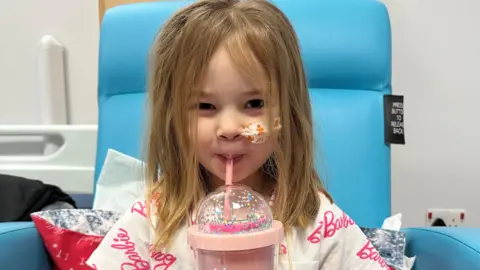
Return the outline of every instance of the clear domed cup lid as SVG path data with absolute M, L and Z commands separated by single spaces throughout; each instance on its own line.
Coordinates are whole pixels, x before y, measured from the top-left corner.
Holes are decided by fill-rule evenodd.
M 261 195 L 250 188 L 242 185 L 230 185 L 221 187 L 206 197 L 201 203 L 198 209 L 196 220 L 197 227 L 199 232 L 209 234 L 237 234 L 257 232 L 272 229 L 273 217 L 269 204 Z

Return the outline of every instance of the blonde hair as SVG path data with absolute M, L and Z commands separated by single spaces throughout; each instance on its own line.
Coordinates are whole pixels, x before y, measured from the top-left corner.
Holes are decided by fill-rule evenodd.
M 147 158 L 148 200 L 152 199 L 153 194 L 160 194 L 157 201 L 156 221 L 157 234 L 155 248 L 167 247 L 178 229 L 185 225 L 190 215 L 207 192 L 209 184 L 196 158 L 194 133 L 191 128 L 196 116 L 189 107 L 197 96 L 206 69 L 213 54 L 222 46 L 226 48 L 236 65 L 247 74 L 259 77 L 259 69 L 267 92 L 279 109 L 282 127 L 278 135 L 278 143 L 273 155 L 273 172 L 276 182 L 276 199 L 272 210 L 275 218 L 283 223 L 287 232 L 293 227 L 305 228 L 314 221 L 320 205 L 319 192 L 326 194 L 314 164 L 314 143 L 310 102 L 297 37 L 287 17 L 276 7 L 267 1 L 257 0 L 204 0 L 192 4 L 177 12 L 165 23 L 154 42 L 151 53 L 152 65 L 150 71 L 150 127 Z M 161 172 L 160 179 L 158 173 L 159 167 Z

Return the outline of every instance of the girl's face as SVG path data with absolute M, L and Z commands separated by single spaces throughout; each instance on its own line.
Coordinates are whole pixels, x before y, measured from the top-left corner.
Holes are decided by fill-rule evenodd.
M 221 48 L 213 56 L 208 67 L 202 90 L 201 96 L 198 102 L 197 137 L 197 150 L 199 163 L 211 173 L 213 184 L 216 187 L 224 184 L 226 162 L 228 157 L 234 157 L 233 182 L 245 184 L 253 188 L 261 186 L 262 176 L 261 167 L 271 155 L 273 151 L 273 139 L 261 144 L 251 144 L 241 133 L 245 124 L 252 122 L 267 121 L 267 110 L 264 105 L 261 89 L 256 86 L 262 84 L 248 81 L 235 66 L 226 50 Z

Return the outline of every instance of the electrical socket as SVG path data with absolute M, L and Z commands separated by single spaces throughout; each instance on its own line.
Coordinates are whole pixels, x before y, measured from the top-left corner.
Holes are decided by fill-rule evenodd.
M 466 209 L 442 209 L 436 208 L 438 209 L 427 209 L 426 220 L 426 226 L 455 227 L 460 227 L 464 225 L 465 218 L 466 214 Z

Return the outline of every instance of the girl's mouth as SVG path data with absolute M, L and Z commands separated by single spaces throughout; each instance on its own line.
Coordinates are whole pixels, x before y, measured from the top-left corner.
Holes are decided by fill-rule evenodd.
M 242 154 L 238 155 L 234 155 L 231 157 L 230 157 L 223 155 L 217 154 L 219 155 L 217 155 L 222 162 L 226 164 L 229 158 L 233 159 L 233 161 L 234 165 L 242 160 L 242 159 L 244 155 Z

